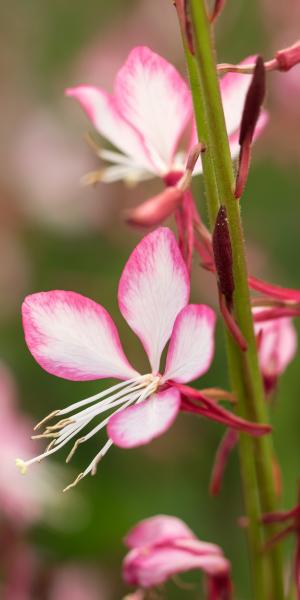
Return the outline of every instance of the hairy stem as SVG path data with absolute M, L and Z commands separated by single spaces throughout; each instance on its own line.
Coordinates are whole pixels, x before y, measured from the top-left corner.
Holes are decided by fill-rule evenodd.
M 267 422 L 268 418 L 261 375 L 259 369 L 247 277 L 247 269 L 243 234 L 239 204 L 234 196 L 234 175 L 219 86 L 212 33 L 206 12 L 205 0 L 190 0 L 190 16 L 194 35 L 195 57 L 185 47 L 199 138 L 206 145 L 207 150 L 203 158 L 203 173 L 210 224 L 214 226 L 217 212 L 221 204 L 226 205 L 233 257 L 233 271 L 235 284 L 234 301 L 234 314 L 237 323 L 247 341 L 248 351 L 243 353 L 233 340 L 227 335 L 227 350 L 231 382 L 238 399 L 238 409 L 242 416 L 260 423 Z M 281 556 L 280 548 L 274 547 L 266 557 L 267 571 L 261 552 L 262 528 L 259 524 L 261 513 L 275 511 L 276 503 L 272 467 L 273 451 L 271 435 L 252 440 L 243 434 L 240 438 L 239 448 L 243 489 L 248 522 L 248 538 L 255 595 L 255 600 L 283 600 L 283 586 Z

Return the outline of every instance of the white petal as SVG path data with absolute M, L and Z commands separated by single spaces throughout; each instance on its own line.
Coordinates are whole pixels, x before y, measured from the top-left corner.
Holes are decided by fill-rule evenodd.
M 117 330 L 110 316 L 104 308 L 88 298 L 74 292 L 60 291 L 53 291 L 34 294 L 26 298 L 22 306 L 23 323 L 27 345 L 35 359 L 45 370 L 62 378 L 74 380 L 89 380 L 107 377 L 115 377 L 119 379 L 129 379 L 136 376 L 137 372 L 131 367 L 124 354 Z
M 195 379 L 207 371 L 211 363 L 214 350 L 214 332 L 216 316 L 213 310 L 207 306 L 203 305 L 187 305 L 179 314 L 175 322 L 169 346 L 166 363 L 166 368 L 164 376 L 165 381 L 169 379 L 179 383 L 185 383 Z
M 143 239 L 132 253 L 125 267 L 120 280 L 118 297 L 120 309 L 124 317 L 141 340 L 148 355 L 153 372 L 158 372 L 161 354 L 166 343 L 170 337 L 176 316 L 187 303 L 189 296 L 189 279 L 187 270 L 174 235 L 168 228 L 158 228 Z
M 221 79 L 220 84 L 227 131 L 229 135 L 235 132 L 240 126 L 246 95 L 252 79 L 252 75 L 233 73 L 228 73 Z M 242 65 L 255 62 L 256 56 L 250 56 L 240 63 Z
M 178 141 L 192 113 L 192 105 L 190 92 L 186 84 L 174 67 L 161 57 L 146 47 L 136 47 L 130 54 L 125 64 L 116 77 L 115 95 L 121 113 L 142 135 L 154 161 L 159 171 L 166 172 L 170 167 L 177 147 Z
M 152 396 L 147 400 L 116 413 L 110 418 L 107 429 L 109 437 L 115 445 L 124 448 L 130 448 L 147 444 L 155 438 L 163 434 L 173 423 L 176 417 L 180 407 L 180 394 L 174 387 L 167 390 L 156 394 Z
M 91 86 L 79 86 L 74 88 L 70 88 L 66 90 L 66 95 L 76 98 L 84 109 L 92 123 L 102 136 L 111 142 L 117 148 L 133 159 L 137 167 L 142 167 L 153 172 L 154 168 L 145 145 L 142 137 L 138 131 L 127 122 L 120 113 L 115 99 L 111 96 L 99 88 Z

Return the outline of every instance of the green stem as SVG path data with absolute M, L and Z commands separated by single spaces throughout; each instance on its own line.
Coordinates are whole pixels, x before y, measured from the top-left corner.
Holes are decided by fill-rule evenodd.
M 186 50 L 189 73 L 199 138 L 207 147 L 203 162 L 203 172 L 210 222 L 213 227 L 220 203 L 226 205 L 232 247 L 234 279 L 235 283 L 234 304 L 235 318 L 247 341 L 248 347 L 247 353 L 243 353 L 228 335 L 227 349 L 231 381 L 238 398 L 238 409 L 242 415 L 260 423 L 266 423 L 268 419 L 261 374 L 259 369 L 247 277 L 245 250 L 239 203 L 235 198 L 233 192 L 235 182 L 221 98 L 211 29 L 207 16 L 205 0 L 190 0 L 191 15 L 194 34 L 195 58 Z M 268 553 L 269 578 L 266 582 L 262 557 L 260 553 L 261 541 L 261 528 L 259 522 L 261 512 L 272 512 L 277 508 L 272 469 L 273 453 L 272 439 L 271 435 L 253 439 L 240 435 L 240 452 L 242 479 L 249 527 L 248 536 L 255 589 L 255 599 L 283 600 L 282 566 L 280 549 L 276 547 Z M 268 532 L 272 535 L 270 526 Z

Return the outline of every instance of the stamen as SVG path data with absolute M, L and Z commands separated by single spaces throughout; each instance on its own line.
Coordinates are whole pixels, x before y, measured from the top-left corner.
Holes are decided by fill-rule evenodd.
M 35 439 L 52 438 L 57 438 L 59 434 L 57 433 L 50 433 L 44 432 L 46 433 L 31 436 L 32 441 L 33 440 Z
M 74 423 L 74 419 L 73 421 L 72 418 L 66 418 L 59 421 L 59 422 L 54 425 L 50 426 L 47 426 L 47 431 L 50 431 L 64 428 L 66 426 L 69 424 Z
M 87 186 L 94 185 L 97 183 L 101 182 L 103 178 L 104 169 L 100 170 L 98 170 L 90 172 L 86 174 L 80 178 L 80 182 L 82 186 Z
M 83 443 L 89 439 L 105 426 L 106 426 L 110 418 L 110 416 L 103 421 L 98 425 L 95 427 L 88 433 L 76 441 L 68 456 L 67 457 L 66 462 L 68 463 L 71 459 L 80 444 Z M 115 411 L 115 413 L 120 411 L 121 410 L 122 410 L 131 404 L 138 398 L 138 394 L 135 394 L 135 396 L 130 398 L 130 401 L 128 402 L 124 405 L 117 411 Z
M 15 463 L 22 473 L 26 473 L 28 467 L 32 464 L 40 461 L 62 448 L 95 418 L 104 412 L 114 409 L 114 414 L 123 410 L 134 403 L 140 403 L 157 391 L 162 377 L 149 374 L 138 376 L 130 380 L 120 383 L 89 398 L 80 401 L 62 410 L 54 411 L 39 423 L 35 429 L 40 426 L 54 416 L 61 416 L 69 413 L 73 410 L 91 404 L 78 412 L 59 420 L 56 424 L 47 426 L 43 433 L 31 437 L 35 439 L 46 438 L 52 438 L 45 451 L 41 454 L 27 461 L 18 458 Z M 112 445 L 110 438 L 84 471 L 79 474 L 73 483 L 66 487 L 64 492 L 74 486 L 90 472 L 93 476 L 96 472 L 98 463 Z M 94 427 L 85 435 L 77 439 L 67 457 L 66 462 L 69 462 L 80 444 L 88 440 L 106 426 L 111 416 L 109 415 Z
M 52 412 L 35 425 L 34 430 L 36 430 L 40 428 L 43 424 L 52 418 L 60 414 L 60 410 L 55 410 Z
M 46 452 L 47 452 L 52 448 L 56 440 L 52 440 L 48 446 L 47 445 Z
M 61 416 L 68 413 L 75 409 L 79 408 L 95 401 L 110 394 L 110 393 L 115 391 L 126 386 L 129 384 L 137 383 L 142 381 L 148 376 L 142 375 L 126 381 L 123 381 L 99 393 L 81 401 L 75 403 L 62 410 L 58 411 Z
M 100 451 L 94 458 L 88 467 L 76 477 L 74 481 L 65 488 L 64 488 L 63 492 L 65 492 L 74 487 L 87 475 L 91 472 L 92 475 L 95 475 L 97 470 L 97 466 L 102 458 L 103 458 L 111 446 L 113 442 L 109 439 Z
M 32 436 L 33 439 L 48 438 L 52 438 L 45 451 L 41 454 L 27 461 L 21 459 L 17 459 L 16 464 L 22 473 L 26 473 L 28 466 L 36 462 L 39 462 L 48 456 L 58 451 L 72 439 L 96 417 L 100 414 L 106 411 L 117 408 L 114 412 L 119 412 L 135 402 L 141 402 L 157 390 L 160 380 L 160 376 L 142 375 L 118 384 L 91 397 L 73 404 L 73 405 L 62 410 L 55 410 L 38 424 L 35 428 L 36 429 L 53 417 L 65 415 L 75 409 L 89 404 L 96 403 L 74 414 L 59 420 L 56 424 L 47 426 L 44 432 L 40 434 Z M 83 473 L 79 474 L 75 481 L 67 488 L 72 487 L 83 477 L 87 474 L 96 472 L 96 468 L 99 461 L 113 443 L 109 440 Z M 66 462 L 69 462 L 79 445 L 90 438 L 107 425 L 110 415 L 93 428 L 88 433 L 77 440 L 67 458 Z M 101 399 L 99 403 L 95 401 Z

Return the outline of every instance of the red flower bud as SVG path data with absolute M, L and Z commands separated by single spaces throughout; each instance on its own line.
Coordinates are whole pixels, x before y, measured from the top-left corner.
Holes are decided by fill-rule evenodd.
M 233 295 L 234 291 L 234 283 L 232 265 L 232 252 L 231 243 L 228 225 L 227 214 L 225 206 L 221 206 L 218 213 L 216 220 L 212 239 L 214 256 L 218 279 L 218 284 L 220 292 L 225 297 L 227 306 L 229 310 L 232 308 Z
M 256 126 L 265 94 L 265 69 L 262 57 L 258 56 L 257 58 L 252 80 L 247 93 L 242 118 L 239 140 L 241 148 L 239 159 L 239 165 L 237 178 L 236 182 L 235 197 L 240 198 L 244 189 L 248 174 L 250 162 L 250 156 L 251 146 Z
M 218 17 L 222 11 L 225 5 L 226 1 L 227 0 L 215 0 L 215 4 L 211 15 L 209 19 L 212 24 Z
M 176 7 L 180 25 L 181 29 L 185 36 L 187 44 L 191 54 L 194 54 L 194 46 L 193 39 L 192 26 L 190 18 L 189 7 L 189 0 L 175 0 L 175 7 Z

